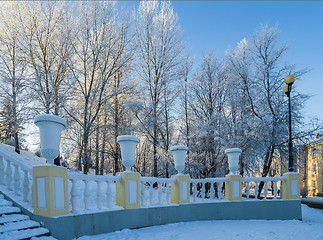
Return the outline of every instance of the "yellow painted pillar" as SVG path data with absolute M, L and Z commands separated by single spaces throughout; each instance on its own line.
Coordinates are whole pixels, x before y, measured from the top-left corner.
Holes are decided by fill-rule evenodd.
M 131 172 L 124 172 L 116 174 L 121 177 L 121 181 L 116 183 L 116 203 L 117 205 L 125 208 L 126 209 L 135 209 L 140 208 L 140 177 L 139 173 Z
M 68 204 L 68 198 L 67 175 L 67 169 L 63 167 L 45 165 L 43 166 L 37 166 L 33 167 L 33 198 L 34 214 L 49 217 L 60 215 L 65 215 L 69 213 Z
M 236 200 L 242 200 L 242 176 L 237 174 L 230 174 L 225 176 L 228 178 L 228 182 L 225 182 L 225 200 L 233 201 Z
M 285 199 L 299 199 L 300 197 L 300 174 L 295 172 L 287 172 L 282 175 L 286 177 L 286 181 L 283 181 L 282 184 L 282 198 Z
M 171 183 L 171 203 L 174 204 L 189 203 L 190 201 L 190 179 L 189 175 L 176 175 L 171 177 L 176 179 L 176 181 L 175 183 Z

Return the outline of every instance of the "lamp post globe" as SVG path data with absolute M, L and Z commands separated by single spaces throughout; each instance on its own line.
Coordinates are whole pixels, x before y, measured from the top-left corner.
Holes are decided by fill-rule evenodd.
M 284 82 L 289 85 L 289 84 L 293 84 L 295 81 L 295 76 L 291 75 L 289 75 L 284 78 Z

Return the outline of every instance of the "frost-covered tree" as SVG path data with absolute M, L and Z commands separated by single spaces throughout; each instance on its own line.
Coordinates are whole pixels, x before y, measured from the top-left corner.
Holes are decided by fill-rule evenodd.
M 183 58 L 183 62 L 180 69 L 179 76 L 183 84 L 179 88 L 181 93 L 179 98 L 180 100 L 180 108 L 179 113 L 177 117 L 177 121 L 179 133 L 178 139 L 180 143 L 181 142 L 189 148 L 186 154 L 186 163 L 188 167 L 187 171 L 190 174 L 191 165 L 190 160 L 190 142 L 192 123 L 192 113 L 189 107 L 190 95 L 189 97 L 190 90 L 191 76 L 193 64 L 193 58 L 188 54 Z
M 267 25 L 263 25 L 250 40 L 250 50 L 252 53 L 252 62 L 255 67 L 255 77 L 257 85 L 255 87 L 258 91 L 256 98 L 258 98 L 258 114 L 261 118 L 264 155 L 263 162 L 263 169 L 262 176 L 266 177 L 269 171 L 275 151 L 281 147 L 286 141 L 288 135 L 287 106 L 286 101 L 287 99 L 282 91 L 284 84 L 283 80 L 286 75 L 292 74 L 297 77 L 301 76 L 304 72 L 295 70 L 295 66 L 284 63 L 283 58 L 289 48 L 284 44 L 279 44 L 279 32 L 277 27 L 271 27 Z M 299 112 L 303 105 L 305 97 L 307 96 L 301 95 L 294 91 L 293 104 L 294 127 L 297 129 L 296 123 L 301 120 L 301 116 Z
M 223 163 L 223 152 L 220 131 L 222 124 L 222 112 L 224 107 L 226 74 L 223 71 L 223 63 L 217 59 L 211 51 L 210 53 L 205 54 L 199 67 L 192 81 L 191 88 L 190 100 L 189 104 L 195 121 L 192 136 L 191 149 L 192 153 L 191 157 L 196 169 L 199 171 L 198 174 L 204 177 L 211 177 L 216 173 L 218 165 Z
M 112 96 L 106 94 L 106 89 L 111 85 L 111 81 L 118 71 L 128 63 L 132 58 L 132 52 L 130 48 L 130 41 L 128 33 L 128 24 L 127 19 L 118 20 L 116 2 L 83 2 L 78 9 L 78 16 L 74 31 L 75 39 L 72 45 L 73 51 L 73 58 L 69 67 L 72 72 L 75 82 L 70 99 L 70 104 L 66 109 L 69 115 L 81 128 L 81 141 L 78 156 L 78 166 L 80 170 L 83 165 L 83 171 L 86 175 L 90 166 L 90 137 L 93 132 L 95 123 L 100 113 L 101 108 L 105 102 L 109 100 Z
M 25 56 L 22 47 L 21 25 L 18 12 L 19 8 L 19 3 L 15 2 L 6 3 L 2 2 L 0 4 L 0 78 L 1 82 L 0 87 L 0 98 L 1 108 L 0 118 L 2 129 L 7 135 L 2 137 L 9 139 L 14 138 L 15 152 L 20 153 L 19 136 L 24 123 L 26 122 L 28 100 L 25 89 L 26 89 L 26 80 L 27 74 Z
M 225 132 L 223 132 L 224 140 L 224 145 L 227 147 L 237 147 L 242 148 L 243 152 L 240 158 L 240 173 L 243 177 L 245 170 L 249 173 L 253 172 L 253 168 L 256 162 L 257 150 L 262 147 L 258 144 L 262 141 L 258 134 L 261 123 L 261 118 L 258 114 L 257 105 L 259 99 L 254 97 L 257 96 L 256 81 L 254 77 L 254 69 L 251 63 L 252 59 L 252 55 L 246 39 L 243 39 L 238 45 L 236 49 L 231 49 L 227 51 L 225 58 L 225 70 L 228 77 L 226 84 L 226 107 L 223 113 L 223 123 Z
M 135 20 L 135 31 L 138 48 L 137 54 L 138 78 L 142 83 L 142 92 L 146 95 L 143 97 L 144 109 L 141 115 L 136 114 L 141 125 L 141 130 L 148 135 L 153 146 L 152 161 L 152 175 L 158 177 L 158 164 L 160 156 L 157 151 L 163 151 L 167 156 L 167 151 L 170 144 L 171 128 L 171 118 L 170 114 L 171 104 L 174 101 L 176 93 L 171 89 L 174 89 L 174 82 L 178 73 L 178 69 L 183 48 L 182 34 L 179 26 L 177 22 L 177 17 L 173 10 L 170 2 L 146 1 L 142 1 L 138 9 Z
M 65 102 L 68 90 L 67 83 L 69 70 L 67 64 L 70 59 L 72 50 L 71 45 L 71 22 L 67 4 L 53 1 L 54 2 L 31 2 L 20 7 L 20 15 L 23 32 L 24 43 L 23 44 L 26 55 L 26 60 L 32 76 L 29 86 L 31 95 L 34 96 L 34 101 L 39 104 L 35 112 L 51 113 L 57 115 L 62 114 L 62 105 Z

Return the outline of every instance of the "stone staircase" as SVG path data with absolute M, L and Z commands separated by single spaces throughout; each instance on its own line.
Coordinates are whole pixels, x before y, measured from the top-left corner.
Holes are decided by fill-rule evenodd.
M 39 223 L 34 221 L 30 220 L 29 216 L 21 214 L 20 208 L 14 207 L 11 201 L 6 200 L 0 192 L 0 240 L 9 240 L 28 239 L 37 240 L 41 239 L 48 240 L 53 240 L 56 238 L 51 237 L 48 229 L 41 227 Z

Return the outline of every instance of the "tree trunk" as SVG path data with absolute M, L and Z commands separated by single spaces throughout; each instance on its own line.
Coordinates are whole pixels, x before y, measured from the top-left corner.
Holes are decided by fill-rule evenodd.
M 103 135 L 103 137 L 101 147 L 101 153 L 100 170 L 100 175 L 103 175 L 104 173 L 104 169 L 105 153 L 105 149 L 106 143 L 105 145 L 106 137 L 106 132 L 104 128 L 102 133 Z M 104 123 L 102 124 L 106 125 L 107 123 L 107 118 L 105 113 L 104 119 Z
M 265 161 L 264 161 L 262 177 L 266 177 L 268 174 L 271 166 L 273 155 L 275 148 L 274 146 L 270 146 L 267 151 Z M 260 182 L 258 189 L 258 194 L 257 198 L 260 198 L 261 192 L 264 186 L 264 182 Z
M 114 168 L 113 175 L 115 175 L 120 171 L 119 164 L 119 154 L 120 148 L 118 143 L 117 142 L 117 138 L 119 134 L 119 117 L 118 98 L 118 88 L 119 84 L 120 76 L 118 73 L 118 77 L 116 76 L 114 76 L 115 83 L 114 90 L 114 139 L 115 143 L 114 152 Z
M 97 124 L 96 131 L 96 146 L 95 144 L 96 148 L 94 149 L 96 149 L 95 156 L 95 174 L 98 175 L 99 175 L 99 127 Z
M 83 164 L 83 173 L 86 174 L 88 173 L 89 164 L 88 153 L 88 140 L 89 138 L 88 133 L 88 129 L 85 129 L 85 130 L 83 138 L 83 158 L 82 156 Z
M 190 146 L 189 139 L 190 141 L 189 137 L 190 131 L 189 127 L 188 110 L 188 99 L 187 78 L 185 78 L 185 91 L 184 100 L 185 116 L 186 134 L 186 145 L 188 148 L 188 150 L 186 156 L 188 168 L 188 174 L 190 175 L 191 170 L 190 155 L 190 151 L 189 144 Z
M 20 153 L 20 149 L 19 145 L 18 132 L 17 113 L 17 103 L 16 80 L 15 58 L 16 57 L 13 57 L 13 63 L 12 61 L 13 66 L 13 70 L 12 89 L 12 96 L 13 100 L 12 104 L 13 118 L 14 139 L 15 139 L 15 153 L 16 151 L 19 155 Z M 13 49 L 13 56 L 16 56 L 15 55 L 15 46 Z
M 60 161 L 60 155 L 58 155 L 54 160 L 54 165 L 59 166 L 61 166 Z

